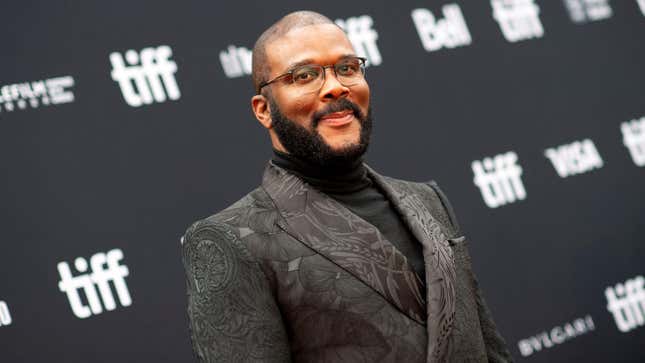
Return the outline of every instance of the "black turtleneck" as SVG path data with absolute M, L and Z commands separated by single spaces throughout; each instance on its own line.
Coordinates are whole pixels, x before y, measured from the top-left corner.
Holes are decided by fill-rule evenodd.
M 399 215 L 380 189 L 373 183 L 361 159 L 350 165 L 323 170 L 312 166 L 288 154 L 274 150 L 273 162 L 278 166 L 285 169 L 301 178 L 308 184 L 339 202 L 355 214 L 373 225 L 397 248 L 401 251 L 419 277 L 424 281 L 425 273 L 422 250 L 422 246 L 411 233 Z

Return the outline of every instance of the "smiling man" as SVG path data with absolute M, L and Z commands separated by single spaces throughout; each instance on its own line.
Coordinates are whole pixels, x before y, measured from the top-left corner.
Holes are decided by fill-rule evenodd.
M 447 200 L 434 183 L 414 183 L 381 176 L 362 162 L 371 132 L 370 90 L 365 77 L 365 59 L 358 57 L 344 32 L 329 19 L 312 11 L 290 13 L 261 34 L 253 50 L 253 81 L 257 93 L 250 102 L 256 118 L 269 132 L 275 155 L 266 167 L 261 186 L 225 210 L 191 225 L 183 239 L 183 257 L 187 275 L 188 311 L 194 348 L 200 361 L 240 362 L 382 362 L 511 361 L 510 354 L 496 329 L 473 274 L 465 241 Z

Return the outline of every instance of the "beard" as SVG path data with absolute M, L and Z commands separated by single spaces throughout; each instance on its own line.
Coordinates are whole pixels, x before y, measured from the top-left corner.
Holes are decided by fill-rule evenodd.
M 308 164 L 322 168 L 341 168 L 353 165 L 360 160 L 367 150 L 369 144 L 372 126 L 371 104 L 366 115 L 362 112 L 358 106 L 347 99 L 343 98 L 330 104 L 322 110 L 313 114 L 310 130 L 287 118 L 281 111 L 273 99 L 269 99 L 274 130 L 279 140 L 289 154 L 298 159 Z M 317 126 L 324 115 L 349 109 L 360 123 L 360 135 L 357 143 L 348 144 L 336 149 L 327 144 L 321 134 L 317 130 Z

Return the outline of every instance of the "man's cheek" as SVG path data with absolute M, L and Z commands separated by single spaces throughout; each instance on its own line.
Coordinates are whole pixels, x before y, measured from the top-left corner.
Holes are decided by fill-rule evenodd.
M 310 119 L 313 112 L 313 106 L 310 102 L 306 102 L 305 100 L 295 99 L 290 108 L 294 113 L 294 117 L 306 117 Z

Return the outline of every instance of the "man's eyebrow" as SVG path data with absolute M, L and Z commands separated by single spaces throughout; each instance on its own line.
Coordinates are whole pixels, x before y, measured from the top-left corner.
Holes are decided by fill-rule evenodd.
M 289 64 L 289 65 L 286 70 L 286 72 L 292 71 L 294 69 L 300 66 L 311 64 L 315 63 L 314 62 L 313 60 L 308 58 L 309 59 L 306 59 Z
M 303 60 L 292 63 L 288 66 L 286 72 L 289 72 L 296 68 L 300 66 L 313 64 L 317 64 L 311 59 L 309 58 Z M 345 54 L 340 56 L 337 62 L 351 57 L 356 57 L 356 54 L 351 53 L 349 54 Z
M 340 58 L 339 56 L 339 60 L 343 60 L 348 58 L 352 58 L 359 57 L 356 54 L 352 53 L 348 54 L 346 54 L 341 56 Z

